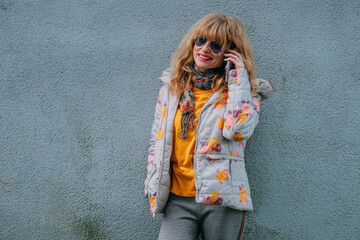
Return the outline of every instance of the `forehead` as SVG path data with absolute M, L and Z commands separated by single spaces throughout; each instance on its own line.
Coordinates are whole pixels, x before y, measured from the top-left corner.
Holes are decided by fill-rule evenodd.
M 215 41 L 224 46 L 228 44 L 226 31 L 222 31 L 224 30 L 217 26 L 209 26 L 201 28 L 197 31 L 197 34 L 195 35 L 200 35 L 205 38 L 209 39 L 211 41 Z

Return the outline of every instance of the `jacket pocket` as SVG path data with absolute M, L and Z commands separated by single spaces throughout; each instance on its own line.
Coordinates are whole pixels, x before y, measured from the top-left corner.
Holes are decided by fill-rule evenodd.
M 199 190 L 199 194 L 200 202 L 207 204 L 212 204 L 219 205 L 228 202 L 232 197 L 232 180 L 230 164 L 230 159 L 218 156 L 215 156 L 218 158 L 213 158 L 209 156 L 201 156 L 200 161 L 202 166 L 199 179 L 200 184 Z

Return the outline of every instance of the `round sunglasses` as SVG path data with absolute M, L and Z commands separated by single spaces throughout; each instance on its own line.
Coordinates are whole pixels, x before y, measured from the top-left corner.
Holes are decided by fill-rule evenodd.
M 214 41 L 210 41 L 210 47 L 213 53 L 215 54 L 219 54 L 223 49 L 223 47 L 218 43 Z M 198 35 L 195 39 L 195 45 L 199 47 L 200 47 L 206 44 L 207 40 L 208 42 L 207 38 L 201 37 L 203 36 Z

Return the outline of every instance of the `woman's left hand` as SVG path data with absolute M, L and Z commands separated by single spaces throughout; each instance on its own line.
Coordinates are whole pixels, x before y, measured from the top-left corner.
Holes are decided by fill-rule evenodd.
M 228 57 L 223 60 L 227 62 L 229 61 L 232 62 L 235 66 L 236 70 L 237 69 L 245 68 L 245 65 L 243 60 L 241 54 L 234 50 L 229 50 L 229 52 L 224 54 L 225 57 Z

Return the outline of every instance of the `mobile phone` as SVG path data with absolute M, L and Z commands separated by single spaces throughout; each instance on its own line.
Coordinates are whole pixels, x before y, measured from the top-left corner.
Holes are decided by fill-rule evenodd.
M 229 71 L 231 70 L 232 66 L 232 62 L 230 61 L 229 60 L 226 64 L 225 68 L 226 76 L 226 81 L 228 81 L 229 77 Z

